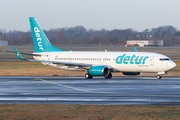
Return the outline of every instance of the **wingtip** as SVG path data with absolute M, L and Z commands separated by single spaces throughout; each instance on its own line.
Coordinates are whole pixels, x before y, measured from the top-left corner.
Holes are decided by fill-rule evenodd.
M 22 60 L 25 60 L 21 55 L 16 48 L 16 47 L 13 46 L 14 49 L 18 58 Z
M 134 46 L 133 49 L 134 47 L 134 52 L 137 52 L 136 48 Z

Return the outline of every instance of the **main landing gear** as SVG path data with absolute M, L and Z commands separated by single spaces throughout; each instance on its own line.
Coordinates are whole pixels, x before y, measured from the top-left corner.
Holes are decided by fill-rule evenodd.
M 94 77 L 92 76 L 88 73 L 86 73 L 85 76 L 86 79 L 92 79 Z M 107 79 L 111 79 L 112 78 L 112 74 L 110 73 L 106 76 L 104 77 Z
M 111 79 L 112 78 L 112 74 L 110 73 L 106 76 L 104 77 L 107 79 Z
M 157 79 L 161 79 L 162 77 L 163 76 L 159 75 L 158 74 Z
M 92 76 L 88 73 L 86 73 L 85 76 L 86 79 L 92 79 L 94 77 Z

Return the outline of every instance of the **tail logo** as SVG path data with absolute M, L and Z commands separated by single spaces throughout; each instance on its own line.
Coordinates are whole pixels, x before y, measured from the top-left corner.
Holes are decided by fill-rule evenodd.
M 40 35 L 40 29 L 39 31 L 38 27 L 35 27 L 34 29 L 35 35 L 37 39 L 38 45 L 40 50 L 44 51 L 43 46 L 41 40 L 42 39 Z

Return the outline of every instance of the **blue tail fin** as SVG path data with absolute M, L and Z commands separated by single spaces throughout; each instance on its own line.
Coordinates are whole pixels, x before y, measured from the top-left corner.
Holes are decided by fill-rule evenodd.
M 35 18 L 33 17 L 29 17 L 29 18 L 31 29 L 33 40 L 35 52 L 50 52 L 65 51 L 63 50 L 60 49 L 55 47 L 51 44 L 46 36 L 43 31 L 38 24 Z

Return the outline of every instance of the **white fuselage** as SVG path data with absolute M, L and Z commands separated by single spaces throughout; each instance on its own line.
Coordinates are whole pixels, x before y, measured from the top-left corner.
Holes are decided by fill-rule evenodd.
M 33 57 L 37 60 L 55 61 L 64 62 L 77 63 L 86 64 L 90 64 L 93 66 L 103 65 L 109 67 L 113 68 L 114 73 L 115 72 L 152 72 L 161 73 L 166 72 L 176 67 L 176 64 L 166 56 L 161 54 L 144 52 L 73 52 L 70 51 L 66 52 L 47 52 L 41 53 L 41 57 Z M 60 65 L 57 64 L 43 63 L 57 68 L 69 70 L 86 70 L 84 69 L 76 66 L 72 66 Z M 37 54 L 39 53 L 35 53 L 33 54 Z

